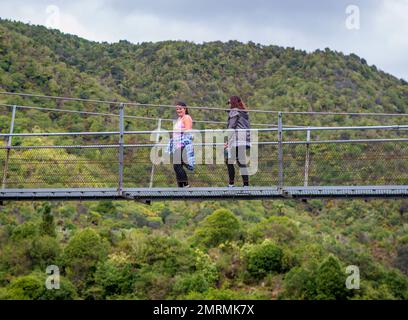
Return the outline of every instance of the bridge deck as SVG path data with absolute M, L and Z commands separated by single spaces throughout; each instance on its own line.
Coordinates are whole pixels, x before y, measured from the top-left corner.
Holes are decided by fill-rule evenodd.
M 101 200 L 105 199 L 114 200 L 137 200 L 141 201 L 162 200 L 206 200 L 217 199 L 221 200 L 230 199 L 243 199 L 247 200 L 254 199 L 283 199 L 292 198 L 297 199 L 320 198 L 395 198 L 408 197 L 408 186 L 404 185 L 390 185 L 385 186 L 334 186 L 302 187 L 290 186 L 279 189 L 276 187 L 265 187 L 201 188 L 124 188 L 121 192 L 114 188 L 84 188 L 62 189 L 6 189 L 0 190 L 0 201 L 15 200 L 25 201 L 38 200 Z

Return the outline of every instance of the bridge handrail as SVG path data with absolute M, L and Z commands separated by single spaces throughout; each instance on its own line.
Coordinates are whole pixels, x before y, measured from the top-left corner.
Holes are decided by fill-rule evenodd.
M 94 144 L 90 145 L 47 145 L 25 146 L 0 146 L 0 150 L 8 149 L 13 150 L 47 149 L 97 149 L 118 148 L 122 146 L 119 144 Z M 321 144 L 351 143 L 375 143 L 398 142 L 408 142 L 408 138 L 396 138 L 394 139 L 361 139 L 339 140 L 321 140 L 299 141 L 283 141 L 282 144 L 285 145 L 298 145 Z M 168 144 L 153 143 L 149 144 L 123 144 L 123 148 L 141 148 L 145 147 L 149 148 L 156 147 L 166 147 Z M 215 142 L 211 143 L 193 143 L 193 146 L 223 146 L 225 143 L 218 143 Z M 253 142 L 252 145 L 277 145 L 280 143 L 277 141 L 264 141 L 260 142 Z
M 14 107 L 22 109 L 27 109 L 43 111 L 56 112 L 70 113 L 88 115 L 95 116 L 114 117 L 119 118 L 119 114 L 112 113 L 96 112 L 76 110 L 62 109 L 51 108 L 45 107 L 38 107 L 23 105 L 18 105 L 6 104 L 0 103 L 0 107 L 10 107 L 10 108 Z M 124 118 L 129 119 L 134 119 L 147 120 L 158 121 L 160 118 L 160 121 L 174 122 L 175 119 L 164 118 L 150 117 L 144 116 L 124 115 Z M 218 124 L 225 124 L 225 121 L 205 120 L 194 120 L 195 123 Z M 276 124 L 252 123 L 253 126 L 276 127 Z M 296 127 L 302 127 L 300 126 L 293 126 Z
M 355 126 L 333 127 L 320 127 L 288 128 L 282 128 L 282 131 L 320 131 L 361 130 L 403 130 L 408 129 L 408 125 L 392 125 L 388 126 Z M 30 137 L 53 136 L 79 136 L 84 135 L 88 136 L 91 135 L 119 135 L 120 131 L 107 131 L 105 132 L 63 132 L 41 133 L 0 133 L 0 137 Z M 203 133 L 210 132 L 214 133 L 219 132 L 244 132 L 248 131 L 267 132 L 277 132 L 279 128 L 262 128 L 258 129 L 201 129 L 203 130 L 194 129 L 187 132 L 194 133 Z M 124 131 L 123 133 L 127 135 L 160 134 L 172 132 L 174 130 L 147 130 L 145 131 Z

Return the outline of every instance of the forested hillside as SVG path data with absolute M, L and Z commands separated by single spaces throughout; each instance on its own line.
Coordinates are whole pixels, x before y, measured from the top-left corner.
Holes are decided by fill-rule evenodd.
M 408 203 L 404 200 L 312 200 L 307 202 L 287 201 L 158 202 L 148 206 L 132 202 L 80 202 L 26 203 L 6 202 L 0 208 L 0 299 L 332 299 L 408 299 Z M 23 92 L 84 98 L 157 104 L 173 104 L 176 99 L 183 99 L 190 105 L 223 107 L 231 94 L 240 94 L 252 109 L 295 111 L 334 111 L 408 113 L 408 84 L 369 65 L 360 57 L 327 50 L 308 53 L 300 50 L 232 41 L 198 44 L 178 41 L 134 44 L 124 41 L 113 44 L 92 42 L 43 27 L 0 20 L 0 91 Z M 117 128 L 117 119 L 19 110 L 15 132 L 54 131 L 103 131 Z M 0 103 L 93 111 L 113 112 L 115 107 L 92 103 L 68 102 L 0 95 Z M 287 116 L 286 123 L 325 125 L 404 123 L 404 118 L 381 118 Z M 47 265 L 59 265 L 62 278 L 60 290 L 46 290 L 44 284 Z M 347 290 L 344 286 L 348 264 L 360 267 L 361 285 L 360 290 Z M 128 114 L 144 116 L 174 118 L 173 109 L 133 108 Z M 195 119 L 225 121 L 225 113 L 193 110 Z M 2 107 L 0 111 L 0 132 L 9 131 L 10 109 Z M 134 121 L 127 123 L 127 129 L 155 129 L 156 122 Z M 268 114 L 253 113 L 250 120 L 261 123 L 276 123 Z M 46 143 L 73 143 L 61 138 Z M 92 164 L 84 168 L 84 172 L 96 172 Z M 4 162 L 4 151 L 0 161 Z

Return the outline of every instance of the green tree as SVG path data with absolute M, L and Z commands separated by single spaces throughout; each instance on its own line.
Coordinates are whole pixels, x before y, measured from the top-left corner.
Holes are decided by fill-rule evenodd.
M 60 276 L 60 288 L 58 289 L 45 289 L 40 298 L 42 300 L 74 300 L 78 299 L 78 294 L 76 289 L 73 283 L 66 278 L 62 276 Z
M 136 267 L 132 264 L 131 259 L 126 253 L 120 252 L 121 253 L 111 254 L 108 259 L 99 263 L 95 275 L 95 279 L 96 285 L 104 289 L 102 295 L 105 299 L 108 296 L 121 295 L 133 292 L 133 283 L 137 273 Z
M 292 268 L 284 277 L 284 286 L 283 297 L 291 299 L 304 299 L 311 300 L 315 299 L 316 295 L 316 272 L 317 266 L 313 267 L 311 263 L 308 267 L 302 266 Z
M 382 280 L 384 284 L 388 287 L 394 296 L 398 299 L 407 300 L 408 298 L 408 278 L 403 275 L 399 270 L 393 269 L 387 272 L 386 272 Z
M 47 235 L 53 237 L 57 236 L 56 235 L 54 219 L 53 213 L 52 215 L 51 211 L 51 207 L 50 203 L 46 202 L 48 203 L 44 203 L 42 207 L 40 208 L 39 212 L 42 216 L 42 221 L 40 225 L 40 234 L 43 235 Z
M 222 243 L 238 239 L 240 232 L 240 225 L 239 221 L 232 212 L 226 209 L 218 209 L 204 219 L 196 230 L 195 233 L 195 242 L 203 245 L 209 247 L 215 247 Z
M 12 230 L 12 233 L 10 239 L 14 241 L 18 241 L 26 239 L 29 239 L 38 236 L 39 231 L 38 224 L 30 221 L 19 225 Z
M 52 264 L 56 264 L 62 251 L 58 241 L 54 238 L 45 234 L 44 236 L 35 238 L 32 242 L 31 247 L 29 254 L 34 266 L 38 266 L 44 270 L 47 266 Z
M 268 274 L 273 272 L 278 273 L 282 271 L 282 266 L 283 250 L 278 246 L 269 240 L 265 240 L 262 244 L 250 246 L 244 253 L 246 263 L 246 267 L 249 274 L 255 278 L 260 279 L 264 277 Z
M 44 291 L 45 285 L 45 281 L 36 275 L 25 275 L 27 276 L 18 277 L 14 279 L 6 289 L 5 295 L 1 298 L 12 300 L 34 300 L 39 299 L 42 295 Z
M 196 256 L 195 267 L 197 271 L 198 272 L 203 275 L 207 282 L 211 285 L 215 283 L 218 279 L 219 276 L 216 264 L 212 261 L 209 255 L 205 253 L 198 249 L 196 249 L 195 252 Z
M 206 291 L 211 287 L 204 275 L 197 272 L 196 273 L 183 275 L 176 278 L 175 283 L 173 287 L 173 291 L 175 294 L 177 296 L 190 293 L 191 292 L 198 292 L 202 293 Z
M 299 230 L 295 222 L 287 217 L 276 216 L 272 216 L 266 220 L 258 223 L 253 227 L 249 230 L 249 238 L 255 241 L 259 239 L 263 239 L 267 238 L 272 239 L 279 243 L 287 243 L 294 240 L 299 234 Z
M 9 286 L 7 286 L 0 299 L 17 300 L 71 300 L 77 298 L 77 293 L 75 288 L 71 282 L 63 277 L 60 277 L 60 289 L 47 289 L 45 283 L 47 275 L 36 272 L 34 273 L 16 278 L 12 280 Z
M 88 228 L 80 231 L 71 238 L 63 253 L 63 261 L 68 278 L 81 290 L 85 289 L 86 285 L 92 282 L 94 273 L 96 271 L 96 267 L 99 262 L 106 258 L 109 246 L 106 240 L 102 239 L 98 233 L 92 229 Z
M 316 299 L 324 300 L 328 300 L 345 299 L 349 296 L 350 292 L 346 287 L 345 281 L 346 281 L 345 271 L 341 267 L 340 262 L 336 256 L 329 255 L 320 265 L 317 271 L 316 278 Z
M 178 273 L 188 272 L 192 270 L 194 266 L 194 255 L 192 249 L 185 243 L 173 237 L 155 236 L 149 236 L 143 246 L 142 251 L 135 255 L 135 259 L 140 263 L 155 268 L 158 272 L 171 275 L 174 275 Z

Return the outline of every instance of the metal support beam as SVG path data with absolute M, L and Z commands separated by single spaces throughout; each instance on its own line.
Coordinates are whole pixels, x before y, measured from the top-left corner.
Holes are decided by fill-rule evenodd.
M 87 188 L 57 189 L 10 189 L 0 190 L 0 201 L 37 201 L 52 200 L 56 201 L 63 200 L 69 201 L 120 200 L 140 201 L 146 203 L 153 201 L 175 201 L 186 200 L 190 201 L 219 200 L 246 200 L 267 199 L 296 200 L 319 198 L 337 198 L 341 199 L 356 198 L 361 198 L 365 199 L 372 198 L 408 198 L 408 185 L 395 185 L 379 186 L 314 186 L 310 187 L 296 186 L 286 186 L 280 191 L 277 187 L 241 187 L 229 188 L 225 187 L 205 188 L 194 187 L 192 188 L 123 188 L 122 194 L 118 194 L 117 189 L 113 188 Z
M 7 149 L 6 153 L 6 157 L 4 165 L 3 174 L 2 185 L 2 189 L 5 189 L 6 187 L 8 170 L 8 166 L 11 149 L 12 143 L 12 138 L 11 134 L 13 134 L 14 128 L 15 118 L 17 105 L 14 105 L 12 111 L 12 115 L 10 125 L 10 135 L 8 138 Z
M 304 181 L 304 186 L 307 187 L 308 185 L 309 173 L 310 155 L 310 130 L 308 130 L 307 132 L 307 136 L 306 153 L 305 162 Z
M 155 166 L 152 162 L 152 166 L 150 178 L 149 188 L 151 188 L 153 187 L 153 183 L 154 173 Z M 161 128 L 161 123 L 162 119 L 160 117 L 158 120 L 158 125 L 157 130 L 160 132 Z M 159 133 L 157 133 L 155 142 L 156 142 L 157 145 L 159 142 L 160 137 L 160 133 Z
M 123 189 L 123 177 L 124 157 L 124 105 L 122 102 L 119 106 L 119 168 L 118 187 L 118 191 L 121 196 Z
M 281 191 L 282 190 L 284 182 L 283 163 L 283 143 L 282 145 L 283 139 L 283 133 L 282 118 L 282 114 L 280 111 L 278 114 L 278 187 Z

